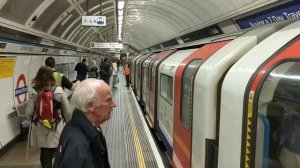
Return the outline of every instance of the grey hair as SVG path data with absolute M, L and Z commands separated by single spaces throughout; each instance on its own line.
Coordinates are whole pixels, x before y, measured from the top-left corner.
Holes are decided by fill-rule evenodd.
M 89 101 L 96 102 L 100 102 L 100 97 L 96 95 L 96 92 L 99 87 L 104 84 L 104 81 L 92 78 L 89 78 L 85 80 L 81 82 L 80 82 L 73 92 L 73 94 L 71 100 L 71 106 L 73 110 L 76 109 L 78 109 L 84 112 L 87 112 L 86 106 Z M 98 106 L 97 103 L 96 106 Z

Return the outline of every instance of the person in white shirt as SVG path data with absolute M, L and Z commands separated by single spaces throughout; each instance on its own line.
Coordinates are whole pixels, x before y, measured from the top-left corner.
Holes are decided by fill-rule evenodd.
M 118 77 L 118 69 L 117 65 L 116 60 L 113 60 L 113 64 L 112 62 L 113 68 L 113 74 L 112 72 L 113 77 L 112 86 L 114 88 L 118 88 L 114 85 L 116 85 Z

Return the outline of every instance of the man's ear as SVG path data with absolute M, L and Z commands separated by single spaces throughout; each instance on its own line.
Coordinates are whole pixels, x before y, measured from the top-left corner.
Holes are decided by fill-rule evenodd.
M 94 112 L 95 111 L 95 107 L 93 102 L 91 101 L 89 101 L 86 106 L 87 110 L 90 112 Z

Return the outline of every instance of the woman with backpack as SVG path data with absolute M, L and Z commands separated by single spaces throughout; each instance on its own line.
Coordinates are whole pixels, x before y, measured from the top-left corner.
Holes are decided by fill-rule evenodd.
M 31 146 L 36 146 L 40 147 L 40 161 L 43 168 L 52 168 L 52 160 L 58 144 L 60 136 L 64 126 L 64 122 L 68 121 L 71 117 L 72 111 L 68 100 L 62 88 L 62 87 L 57 86 L 51 69 L 45 66 L 43 66 L 38 70 L 37 74 L 33 80 L 31 85 L 32 87 L 29 93 L 29 99 L 27 103 L 26 113 L 32 120 L 29 133 L 29 142 Z

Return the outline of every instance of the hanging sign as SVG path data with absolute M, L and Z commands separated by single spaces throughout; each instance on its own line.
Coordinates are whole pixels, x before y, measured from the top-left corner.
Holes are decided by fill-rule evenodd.
M 91 42 L 90 45 L 91 48 L 123 48 L 123 44 L 122 43 L 114 42 L 103 43 L 102 41 L 102 43 L 98 42 Z
M 106 26 L 106 16 L 82 16 L 82 26 Z

